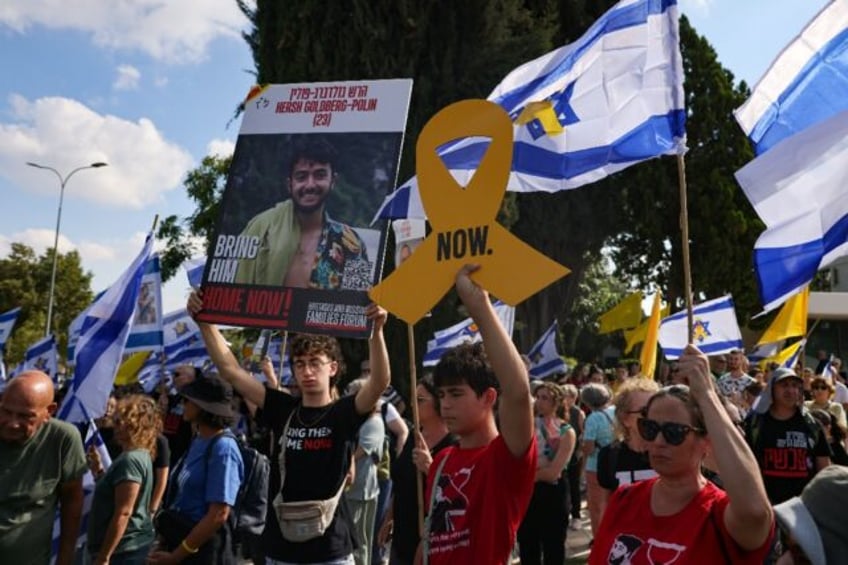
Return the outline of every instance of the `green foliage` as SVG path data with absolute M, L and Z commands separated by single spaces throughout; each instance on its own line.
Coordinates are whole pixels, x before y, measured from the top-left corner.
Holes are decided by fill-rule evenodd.
M 195 212 L 187 218 L 181 218 L 175 215 L 168 216 L 161 221 L 156 234 L 157 239 L 165 241 L 166 245 L 160 256 L 162 281 L 167 281 L 175 274 L 184 261 L 200 253 L 205 253 L 205 247 L 211 244 L 211 240 L 218 217 L 220 200 L 223 193 L 232 157 L 206 156 L 199 167 L 189 172 L 184 181 L 188 196 L 196 205 Z M 202 249 L 198 249 L 197 239 L 202 241 Z
M 52 269 L 53 250 L 49 250 L 38 257 L 30 247 L 20 243 L 12 243 L 10 253 L 0 260 L 0 312 L 4 312 L 19 306 L 22 308 L 11 337 L 6 344 L 4 359 L 7 364 L 13 366 L 22 360 L 27 348 L 44 337 Z M 57 339 L 60 356 L 64 356 L 67 346 L 67 331 L 71 321 L 94 300 L 91 288 L 92 274 L 83 270 L 79 253 L 73 251 L 58 255 L 52 326 Z

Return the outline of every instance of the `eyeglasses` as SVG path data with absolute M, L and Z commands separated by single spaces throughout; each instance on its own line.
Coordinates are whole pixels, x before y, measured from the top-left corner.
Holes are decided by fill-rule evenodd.
M 676 446 L 682 444 L 686 437 L 690 432 L 703 433 L 704 430 L 687 425 L 673 422 L 665 422 L 661 423 L 647 418 L 638 419 L 637 426 L 640 434 L 643 439 L 647 441 L 654 441 L 660 433 L 669 445 Z
M 332 360 L 324 361 L 318 358 L 312 358 L 307 361 L 299 360 L 295 361 L 292 366 L 295 371 L 304 371 L 308 367 L 311 371 L 316 371 L 320 370 L 323 366 L 327 365 L 333 362 Z

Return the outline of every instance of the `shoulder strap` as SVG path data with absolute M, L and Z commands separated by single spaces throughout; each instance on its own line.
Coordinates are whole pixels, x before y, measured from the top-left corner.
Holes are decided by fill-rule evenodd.
M 299 402 L 296 407 L 291 411 L 286 421 L 282 432 L 281 439 L 280 454 L 278 460 L 280 475 L 280 494 L 282 492 L 285 481 L 286 472 L 285 461 L 285 456 L 287 444 L 287 432 L 289 428 L 291 420 L 295 412 L 300 408 Z
M 433 509 L 435 502 L 435 496 L 436 488 L 444 466 L 452 450 L 447 450 L 444 456 L 437 467 L 431 488 L 429 507 L 425 521 L 422 539 L 422 549 L 423 565 L 429 565 L 429 542 L 431 522 L 431 517 L 433 513 Z

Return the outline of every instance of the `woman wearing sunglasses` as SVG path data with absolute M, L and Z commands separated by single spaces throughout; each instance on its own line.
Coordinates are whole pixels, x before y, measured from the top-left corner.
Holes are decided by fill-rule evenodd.
M 844 428 L 848 427 L 848 423 L 846 423 L 846 415 L 842 405 L 831 400 L 836 389 L 825 376 L 816 376 L 811 381 L 810 385 L 812 396 L 812 400 L 806 401 L 805 406 L 810 410 L 817 409 L 825 411 L 834 415 L 837 421 L 838 425 Z
M 758 564 L 763 562 L 769 550 L 774 528 L 774 517 L 754 456 L 722 406 L 714 386 L 707 357 L 690 344 L 679 361 L 679 370 L 690 386 L 678 385 L 662 389 L 649 399 L 644 417 L 637 422 L 638 431 L 648 446 L 649 459 L 658 477 L 619 488 L 612 496 L 595 539 L 589 563 L 631 563 L 635 565 L 651 563 L 709 563 Z M 701 474 L 701 464 L 708 453 L 712 454 L 724 481 L 724 492 L 709 482 Z

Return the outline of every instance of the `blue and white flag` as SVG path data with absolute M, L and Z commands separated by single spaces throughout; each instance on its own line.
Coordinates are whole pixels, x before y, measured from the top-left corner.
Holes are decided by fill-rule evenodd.
M 67 359 L 69 364 L 76 365 L 76 344 L 78 340 L 86 317 L 93 306 L 102 296 L 108 289 L 99 292 L 95 297 L 93 302 L 78 315 L 72 321 L 68 329 L 68 340 Z
M 207 259 L 203 257 L 186 260 L 183 265 L 190 286 L 194 289 L 199 289 L 201 285 L 204 269 Z
M 754 262 L 762 302 L 766 311 L 774 309 L 811 282 L 818 270 L 825 268 L 848 253 L 848 193 L 845 189 L 845 180 L 848 176 L 848 110 L 787 139 L 769 151 L 759 156 L 736 173 L 736 178 L 766 227 L 754 246 Z
M 5 362 L 3 358 L 2 350 L 0 350 L 0 393 L 4 392 L 7 381 L 7 374 Z
M 18 307 L 0 314 L 0 352 L 2 352 L 5 346 L 5 344 L 12 332 L 16 321 L 22 309 Z
M 165 362 L 165 369 L 172 370 L 182 364 L 198 365 L 206 361 L 208 355 L 201 337 L 199 327 L 184 308 L 166 314 L 163 321 Z
M 27 349 L 24 358 L 23 370 L 37 370 L 45 373 L 51 377 L 55 384 L 57 380 L 58 368 L 58 357 L 56 340 L 53 334 L 37 342 Z
M 557 321 L 554 321 L 552 325 L 548 328 L 537 342 L 530 350 L 527 355 L 530 361 L 529 374 L 531 379 L 540 379 L 552 374 L 567 372 L 568 366 L 559 354 L 556 347 L 557 325 Z
M 679 47 L 677 0 L 621 0 L 596 21 L 580 39 L 514 69 L 487 98 L 503 107 L 514 121 L 513 163 L 507 190 L 521 192 L 569 190 L 594 182 L 636 163 L 662 155 L 681 154 L 685 151 L 685 105 L 682 60 Z M 439 156 L 461 186 L 469 182 L 488 146 L 488 141 L 475 137 L 441 146 Z M 376 217 L 381 218 L 425 218 L 416 182 L 413 178 L 388 197 Z
M 293 374 L 290 361 L 290 349 L 287 341 L 285 355 L 282 351 L 282 339 L 278 337 L 270 340 L 268 347 L 267 354 L 271 359 L 273 365 L 278 372 L 278 376 L 279 380 L 282 385 L 290 385 L 293 381 Z
M 108 398 L 112 390 L 115 376 L 120 365 L 136 306 L 145 266 L 151 255 L 153 236 L 149 234 L 142 250 L 129 267 L 121 276 L 90 308 L 84 322 L 76 348 L 76 365 L 71 387 L 58 412 L 58 418 L 71 422 L 87 421 L 86 412 L 93 418 L 101 417 L 104 413 Z
M 161 351 L 163 343 L 163 326 L 160 260 L 158 254 L 153 254 L 147 262 L 144 268 L 144 272 L 139 289 L 139 293 L 132 325 L 125 349 L 125 353 L 133 353 L 141 351 Z
M 95 486 L 95 479 L 91 471 L 87 471 L 83 476 L 83 506 L 78 538 L 75 547 L 80 551 L 87 539 L 87 522 L 91 508 Z M 104 470 L 108 469 L 111 464 L 111 458 L 103 440 L 94 422 L 89 421 L 84 444 L 86 454 L 93 445 L 99 456 Z M 51 565 L 55 563 L 58 551 L 60 536 L 60 514 L 57 510 L 52 533 L 52 550 Z
M 482 341 L 478 326 L 470 317 L 448 328 L 435 332 L 433 340 L 428 341 L 427 348 L 423 362 L 423 366 L 436 366 L 444 353 L 453 348 L 464 343 L 473 343 Z M 497 300 L 493 305 L 499 320 L 511 337 L 513 329 L 515 309 Z
M 836 0 L 827 5 L 778 56 L 755 87 L 750 97 L 735 113 L 737 121 L 751 140 L 757 155 L 763 154 L 787 138 L 848 109 L 848 1 Z
M 736 349 L 743 350 L 743 343 L 731 296 L 727 295 L 698 305 L 693 308 L 694 320 L 693 344 L 707 355 L 726 353 Z M 665 357 L 672 360 L 680 357 L 689 340 L 688 332 L 687 311 L 683 310 L 663 319 L 659 331 L 659 342 Z

